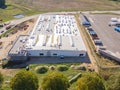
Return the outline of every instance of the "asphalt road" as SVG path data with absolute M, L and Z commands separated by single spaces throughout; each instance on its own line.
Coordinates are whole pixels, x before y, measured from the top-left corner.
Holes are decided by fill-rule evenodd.
M 92 25 L 92 28 L 95 30 L 99 37 L 102 41 L 104 46 L 106 46 L 106 48 L 114 53 L 118 53 L 119 52 L 120 54 L 120 33 L 115 31 L 114 32 L 114 27 L 112 26 L 113 27 L 108 26 L 108 22 L 109 23 L 111 18 L 116 17 L 120 17 L 120 16 L 112 15 L 108 15 L 98 14 L 100 15 L 96 14 L 92 15 L 90 14 L 86 14 L 86 15 L 90 21 Z

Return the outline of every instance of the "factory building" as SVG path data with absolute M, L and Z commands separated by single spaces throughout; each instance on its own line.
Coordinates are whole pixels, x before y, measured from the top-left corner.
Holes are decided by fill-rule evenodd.
M 28 53 L 29 56 L 85 56 L 86 54 L 86 48 L 83 41 L 78 28 L 75 19 L 75 17 L 71 15 L 41 15 L 36 23 L 36 24 L 26 44 L 26 46 L 25 48 Z
M 87 51 L 85 46 L 81 35 L 77 26 L 77 24 L 74 16 L 72 15 L 40 15 L 32 31 L 29 36 L 26 37 L 25 40 L 22 40 L 24 44 L 22 48 L 22 51 L 27 52 L 27 57 L 42 57 L 46 56 L 61 57 L 82 57 L 86 56 L 86 53 Z M 9 55 L 11 54 L 10 52 Z M 18 46 L 17 48 L 19 48 Z M 12 55 L 13 57 L 13 54 Z

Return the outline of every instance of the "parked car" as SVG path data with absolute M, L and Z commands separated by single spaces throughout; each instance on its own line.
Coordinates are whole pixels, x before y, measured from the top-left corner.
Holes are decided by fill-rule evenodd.
M 94 41 L 95 45 L 102 46 L 103 46 L 102 41 L 98 39 L 94 39 Z
M 120 26 L 118 26 L 114 28 L 115 31 L 120 32 Z
M 6 27 L 6 30 L 11 29 L 12 26 L 14 26 L 14 25 L 10 25 Z
M 111 21 L 107 24 L 110 26 L 116 26 L 120 25 L 120 20 L 117 18 L 111 18 Z
M 112 21 L 107 24 L 110 26 L 115 26 L 117 23 L 117 21 Z
M 89 31 L 90 35 L 96 35 L 96 32 L 94 31 Z
M 92 27 L 88 27 L 87 30 L 90 31 L 94 31 Z
M 119 27 L 120 26 L 120 22 L 118 22 L 115 26 Z

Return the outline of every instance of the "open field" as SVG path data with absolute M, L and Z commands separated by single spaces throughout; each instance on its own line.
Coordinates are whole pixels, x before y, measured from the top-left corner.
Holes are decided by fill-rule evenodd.
M 0 9 L 0 19 L 3 19 L 3 21 L 7 21 L 13 19 L 13 15 L 18 14 L 23 14 L 27 16 L 27 15 L 31 15 L 39 13 L 48 12 L 54 12 L 58 11 L 56 12 L 67 11 L 81 11 L 90 10 L 88 11 L 95 10 L 120 10 L 120 4 L 119 2 L 115 2 L 108 0 L 6 0 L 7 4 L 6 2 L 7 8 L 5 9 Z
M 120 9 L 119 4 L 120 6 L 120 3 L 116 2 L 113 2 L 109 0 L 7 0 L 10 1 L 21 4 L 22 5 L 37 9 L 37 10 L 42 11 L 50 11 L 48 12 L 53 11 L 70 11 L 85 10 L 116 10 Z
M 8 21 L 12 19 L 14 19 L 13 15 L 20 14 L 24 14 L 25 16 L 30 15 L 36 14 L 36 11 L 28 8 L 24 7 L 14 4 L 7 4 L 7 8 L 3 9 L 0 9 L 0 19 L 4 20 L 3 21 L 3 22 Z

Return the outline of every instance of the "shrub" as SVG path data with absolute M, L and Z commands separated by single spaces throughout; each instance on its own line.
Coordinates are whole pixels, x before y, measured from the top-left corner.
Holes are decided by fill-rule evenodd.
M 67 78 L 61 73 L 59 72 L 53 72 L 47 75 L 43 78 L 42 86 L 42 90 L 68 90 L 68 89 L 70 85 Z
M 65 65 L 62 65 L 58 66 L 57 70 L 58 68 L 58 71 L 64 71 L 68 70 L 68 67 Z
M 70 68 L 73 69 L 75 68 L 75 65 L 71 65 Z
M 33 73 L 29 71 L 21 71 L 17 73 L 12 79 L 10 83 L 10 85 L 12 89 L 13 90 L 38 90 L 38 80 L 37 76 Z
M 78 65 L 80 66 L 76 66 L 75 69 L 77 70 L 81 70 L 86 71 L 86 67 L 82 65 Z
M 77 84 L 77 90 L 105 90 L 105 85 L 104 87 L 103 81 L 101 77 L 95 73 L 87 73 L 83 74 L 81 78 L 78 79 Z
M 39 66 L 37 67 L 36 67 L 35 71 L 38 73 L 43 74 L 47 72 L 48 71 L 48 67 L 44 66 Z
M 55 70 L 55 65 L 54 67 L 53 65 L 48 68 L 51 70 Z

